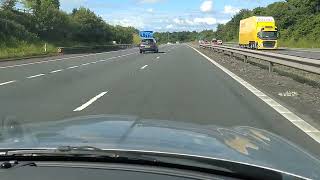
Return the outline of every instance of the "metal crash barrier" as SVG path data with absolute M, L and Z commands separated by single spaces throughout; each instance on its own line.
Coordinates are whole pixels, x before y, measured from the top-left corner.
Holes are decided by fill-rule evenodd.
M 90 46 L 86 46 L 68 47 L 58 47 L 58 53 L 62 54 L 66 54 L 83 53 L 93 53 L 111 51 L 125 49 L 134 47 L 137 45 L 129 44 L 118 44 L 114 45 L 104 45 Z
M 221 52 L 225 54 L 229 54 L 232 58 L 235 54 L 241 55 L 243 58 L 244 62 L 248 62 L 249 61 L 249 57 L 265 61 L 269 63 L 269 72 L 273 72 L 273 65 L 276 64 L 282 65 L 293 68 L 298 69 L 317 74 L 320 74 L 320 60 L 300 57 L 280 54 L 260 51 L 240 48 L 224 46 L 218 46 L 209 44 L 200 44 L 200 47 L 205 48 L 211 49 L 214 51 Z

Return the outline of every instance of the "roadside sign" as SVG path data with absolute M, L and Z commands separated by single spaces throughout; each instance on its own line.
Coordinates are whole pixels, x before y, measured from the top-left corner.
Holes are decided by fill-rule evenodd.
M 143 38 L 153 38 L 153 31 L 140 31 L 139 34 L 140 37 Z

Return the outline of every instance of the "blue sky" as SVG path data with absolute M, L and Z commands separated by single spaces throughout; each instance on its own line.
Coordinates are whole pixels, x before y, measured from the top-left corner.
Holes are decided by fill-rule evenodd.
M 225 23 L 230 20 L 233 15 L 241 9 L 245 8 L 250 9 L 261 6 L 264 6 L 280 0 L 60 0 L 62 9 L 69 12 L 74 8 L 82 6 L 86 7 L 90 9 L 100 16 L 107 22 L 114 25 L 116 24 L 124 26 L 132 26 L 140 30 L 150 30 L 163 32 L 164 31 L 182 31 L 187 30 L 191 31 L 194 30 L 199 31 L 205 29 L 215 29 L 218 23 Z

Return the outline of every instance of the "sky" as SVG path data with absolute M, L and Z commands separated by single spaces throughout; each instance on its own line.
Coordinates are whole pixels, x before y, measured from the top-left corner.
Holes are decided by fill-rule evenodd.
M 210 29 L 215 30 L 218 23 L 223 24 L 229 21 L 235 13 L 239 12 L 240 9 L 252 9 L 256 7 L 263 7 L 280 0 L 60 0 L 62 10 L 69 12 L 71 12 L 73 8 L 77 8 L 81 6 L 88 8 L 104 19 L 108 23 L 113 25 L 132 26 L 140 30 L 150 30 L 158 32 L 173 31 L 200 31 L 206 29 Z

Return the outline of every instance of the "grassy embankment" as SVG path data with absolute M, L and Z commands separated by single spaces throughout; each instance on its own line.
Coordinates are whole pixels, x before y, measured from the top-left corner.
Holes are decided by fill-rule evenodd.
M 109 45 L 112 43 L 111 42 L 103 44 L 93 43 L 74 42 L 70 41 L 62 42 L 47 43 L 47 49 L 46 53 L 44 47 L 45 46 L 45 42 L 40 42 L 32 43 L 24 41 L 20 41 L 18 42 L 8 42 L 0 44 L 0 62 L 2 58 L 3 59 L 10 59 L 28 57 L 32 56 L 47 55 L 53 55 L 58 53 L 58 47 L 69 47 L 90 46 L 105 45 Z M 133 44 L 138 44 L 140 43 L 140 39 L 138 35 L 137 34 L 133 34 Z

